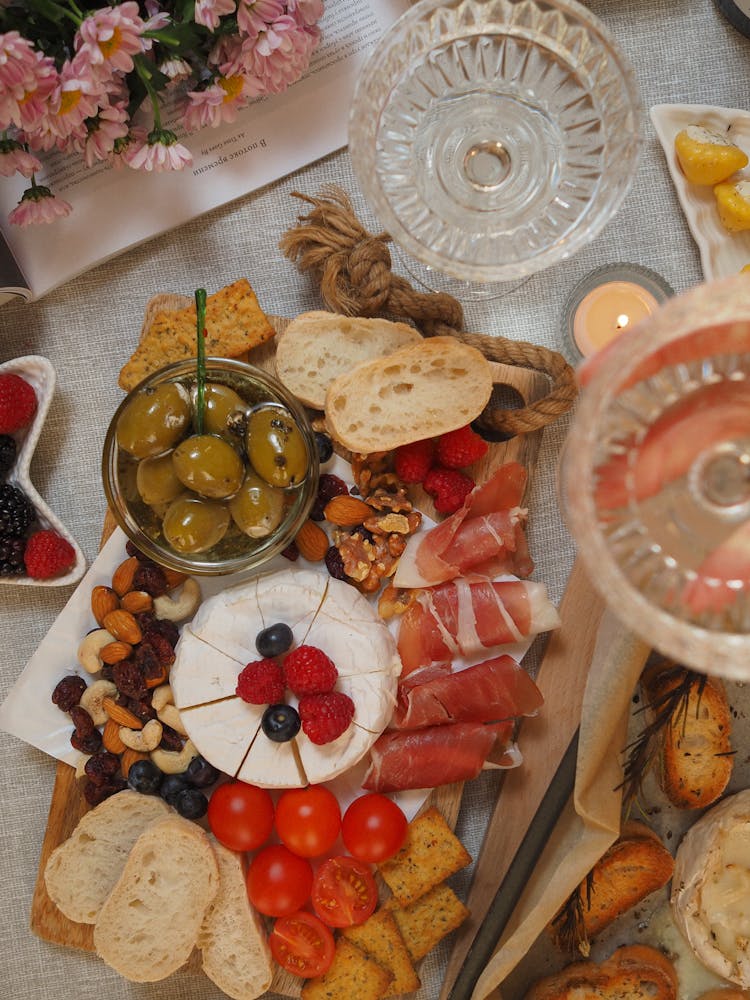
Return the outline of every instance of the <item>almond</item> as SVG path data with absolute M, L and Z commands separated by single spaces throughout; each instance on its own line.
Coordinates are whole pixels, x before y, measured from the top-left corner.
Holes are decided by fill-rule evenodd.
M 307 520 L 302 526 L 296 536 L 295 540 L 300 554 L 306 559 L 312 562 L 318 562 L 323 560 L 330 545 L 328 537 L 323 529 L 312 520 Z
M 103 663 L 110 665 L 120 662 L 128 657 L 132 653 L 133 647 L 129 643 L 117 640 L 106 645 L 100 650 L 99 655 Z
M 108 752 L 120 755 L 126 750 L 125 745 L 120 738 L 119 731 L 121 726 L 113 719 L 109 717 L 105 724 L 102 735 L 102 739 L 103 745 Z
M 365 520 L 373 515 L 373 510 L 367 503 L 356 497 L 349 495 L 341 495 L 333 498 L 327 503 L 324 509 L 324 517 L 331 523 L 343 527 L 353 527 L 362 524 Z
M 165 567 L 162 568 L 167 583 L 168 591 L 170 591 L 181 585 L 187 578 L 187 574 L 182 572 Z
M 122 753 L 120 759 L 121 769 L 123 776 L 127 779 L 130 768 L 135 761 L 149 759 L 149 754 L 126 747 Z
M 133 590 L 123 595 L 120 605 L 123 609 L 133 614 L 144 611 L 150 611 L 153 607 L 153 597 L 145 591 L 139 591 Z
M 121 608 L 108 613 L 104 618 L 103 626 L 115 639 L 135 645 L 142 640 L 142 631 L 132 613 Z
M 120 726 L 139 730 L 143 728 L 143 722 L 133 713 L 123 706 L 117 704 L 114 698 L 106 697 L 103 700 L 103 706 L 110 720 L 116 723 Z
M 133 580 L 139 564 L 137 558 L 133 556 L 128 558 L 117 567 L 113 575 L 112 582 L 112 587 L 117 594 L 121 597 L 133 589 Z
M 112 588 L 100 585 L 93 588 L 91 595 L 91 607 L 92 613 L 97 623 L 101 626 L 106 615 L 119 607 L 119 597 Z

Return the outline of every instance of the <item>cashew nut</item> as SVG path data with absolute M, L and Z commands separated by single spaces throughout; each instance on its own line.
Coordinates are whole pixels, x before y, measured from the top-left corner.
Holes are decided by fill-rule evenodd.
M 96 726 L 104 725 L 109 717 L 103 705 L 104 697 L 116 698 L 118 693 L 116 685 L 111 681 L 100 679 L 88 686 L 81 697 L 80 704 L 88 713 Z
M 89 673 L 94 674 L 99 672 L 104 664 L 99 654 L 103 647 L 110 643 L 115 641 L 114 636 L 107 629 L 97 629 L 88 633 L 83 639 L 78 648 L 77 659 L 81 666 Z
M 165 725 L 173 729 L 181 735 L 188 736 L 187 732 L 181 719 L 180 713 L 174 703 L 172 690 L 170 684 L 162 684 L 152 692 L 152 706 L 155 710 L 160 721 Z
M 153 609 L 157 618 L 178 622 L 192 617 L 201 603 L 201 593 L 199 584 L 194 578 L 188 577 L 184 582 L 177 596 L 173 599 L 170 595 L 155 596 Z
M 153 708 L 158 713 L 166 706 L 174 703 L 173 693 L 170 685 L 167 683 L 157 687 L 152 691 L 151 702 Z
M 185 743 L 181 751 L 169 751 L 162 749 L 156 749 L 151 752 L 150 757 L 153 763 L 165 774 L 181 774 L 186 770 L 192 759 L 200 755 L 190 738 Z
M 156 718 L 148 721 L 142 730 L 135 730 L 124 726 L 120 727 L 119 734 L 122 741 L 127 748 L 143 752 L 153 751 L 158 746 L 162 737 L 163 729 L 162 724 Z

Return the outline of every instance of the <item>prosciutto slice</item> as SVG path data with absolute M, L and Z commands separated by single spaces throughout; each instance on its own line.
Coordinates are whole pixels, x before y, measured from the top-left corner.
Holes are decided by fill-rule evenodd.
M 508 463 L 498 469 L 488 481 L 471 492 L 458 511 L 428 531 L 411 537 L 401 558 L 394 578 L 394 585 L 399 588 L 413 588 L 431 586 L 453 579 L 470 571 L 475 575 L 494 577 L 504 573 L 525 577 L 530 575 L 534 567 L 526 545 L 525 528 L 527 511 L 520 506 L 526 484 L 527 472 L 519 463 Z
M 402 617 L 399 630 L 398 649 L 403 666 L 402 676 L 432 664 L 450 662 L 457 656 L 472 658 L 484 651 L 515 642 L 559 626 L 559 616 L 548 598 L 545 584 L 526 581 L 497 581 L 469 578 L 461 578 L 420 592 Z
M 470 780 L 478 775 L 488 758 L 492 756 L 495 766 L 508 768 L 521 764 L 521 756 L 512 740 L 513 723 L 509 722 L 493 725 L 460 722 L 450 725 L 437 726 L 413 731 L 387 731 L 380 736 L 371 749 L 371 763 L 363 782 L 363 787 L 370 791 L 387 792 L 411 789 L 431 788 L 456 781 Z
M 491 722 L 535 714 L 544 702 L 541 693 L 526 671 L 511 656 L 503 655 L 454 673 L 441 673 L 421 684 L 400 686 L 397 705 L 391 725 L 400 729 L 415 729 L 461 721 L 472 722 Z

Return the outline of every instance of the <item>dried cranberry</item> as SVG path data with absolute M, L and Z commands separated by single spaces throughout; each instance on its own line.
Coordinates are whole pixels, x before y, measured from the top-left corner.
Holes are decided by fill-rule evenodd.
M 166 576 L 162 568 L 154 563 L 140 563 L 134 575 L 133 582 L 133 590 L 144 591 L 154 597 L 164 595 L 169 589 Z
M 320 475 L 317 495 L 310 512 L 309 516 L 312 520 L 319 521 L 324 520 L 324 509 L 328 502 L 336 496 L 345 495 L 349 492 L 347 484 L 341 478 L 329 473 L 324 473 Z
M 109 752 L 105 751 L 96 754 L 89 758 L 84 767 L 84 771 L 91 782 L 98 785 L 109 784 L 114 777 L 119 774 L 120 768 L 120 761 L 118 756 Z
M 170 667 L 175 661 L 175 653 L 172 643 L 156 629 L 154 627 L 145 633 L 141 645 L 147 645 L 151 647 L 161 667 Z
M 127 787 L 127 782 L 121 778 L 116 778 L 107 783 L 97 784 L 90 780 L 85 783 L 83 791 L 84 796 L 89 805 L 94 806 L 99 804 L 107 798 L 121 791 Z
M 150 643 L 142 642 L 135 648 L 133 655 L 133 660 L 141 675 L 144 680 L 158 677 L 163 671 L 156 653 L 153 647 Z
M 113 680 L 120 692 L 132 698 L 141 698 L 146 694 L 147 689 L 144 677 L 134 660 L 128 658 L 117 663 L 113 667 Z
M 292 541 L 286 548 L 281 551 L 281 555 L 290 561 L 296 562 L 299 557 L 299 551 L 296 542 Z
M 156 711 L 151 703 L 150 694 L 147 694 L 140 698 L 134 698 L 128 699 L 127 706 L 131 712 L 137 716 L 144 723 L 157 717 Z
M 95 725 L 91 716 L 86 710 L 80 706 L 74 706 L 70 712 L 71 718 L 77 734 L 80 736 L 86 736 L 95 730 Z
M 151 637 L 155 634 L 162 636 L 174 649 L 179 638 L 179 630 L 176 624 L 168 619 L 158 619 L 151 615 L 151 620 L 146 624 L 140 624 L 144 635 Z
M 112 681 L 113 679 L 113 672 L 112 665 L 104 663 L 100 671 L 100 679 Z
M 168 751 L 174 751 L 179 752 L 182 748 L 183 744 L 183 740 L 180 734 L 173 728 L 163 724 L 162 727 L 162 735 L 160 747 Z
M 76 675 L 69 675 L 59 681 L 52 693 L 52 702 L 64 712 L 70 712 L 72 708 L 78 705 L 81 697 L 87 686 L 85 681 L 80 677 Z
M 90 733 L 82 736 L 79 732 L 75 732 L 71 735 L 70 742 L 74 749 L 86 754 L 96 754 L 101 749 L 102 741 L 101 733 L 96 728 Z
M 329 573 L 334 579 L 343 580 L 347 577 L 344 570 L 344 565 L 343 558 L 339 549 L 335 546 L 330 546 L 325 555 L 325 562 Z

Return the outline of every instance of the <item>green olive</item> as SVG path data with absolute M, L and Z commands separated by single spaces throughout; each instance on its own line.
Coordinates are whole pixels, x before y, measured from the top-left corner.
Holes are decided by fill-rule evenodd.
M 184 433 L 190 422 L 191 410 L 188 394 L 183 387 L 175 383 L 166 383 L 137 392 L 129 401 L 118 419 L 116 434 L 119 447 L 134 457 L 140 459 L 160 454 L 172 448 Z
M 191 436 L 182 441 L 173 452 L 173 464 L 175 473 L 180 482 L 203 497 L 211 499 L 222 499 L 230 496 L 238 490 L 242 482 L 244 474 L 243 461 L 230 443 L 215 435 L 206 434 Z
M 308 471 L 308 456 L 303 438 L 291 414 L 286 408 L 276 405 L 266 405 L 253 410 L 249 416 L 246 438 L 246 448 L 251 464 L 260 477 L 272 486 L 283 488 L 297 485 L 303 481 Z
M 263 538 L 272 533 L 281 522 L 284 512 L 284 494 L 270 486 L 253 473 L 249 471 L 238 492 L 229 500 L 229 508 L 232 518 L 241 531 L 253 538 Z
M 172 458 L 173 453 L 171 451 L 164 454 L 144 459 L 138 463 L 136 478 L 138 492 L 143 502 L 149 505 L 157 505 L 171 502 L 183 492 L 184 486 L 177 477 L 174 470 Z
M 207 383 L 204 392 L 204 429 L 206 433 L 222 435 L 226 435 L 235 426 L 244 426 L 249 406 L 231 387 L 218 383 Z
M 226 505 L 187 495 L 183 495 L 172 502 L 165 513 L 162 528 L 165 539 L 172 548 L 181 553 L 199 553 L 207 551 L 219 542 L 224 537 L 230 522 L 230 515 Z

